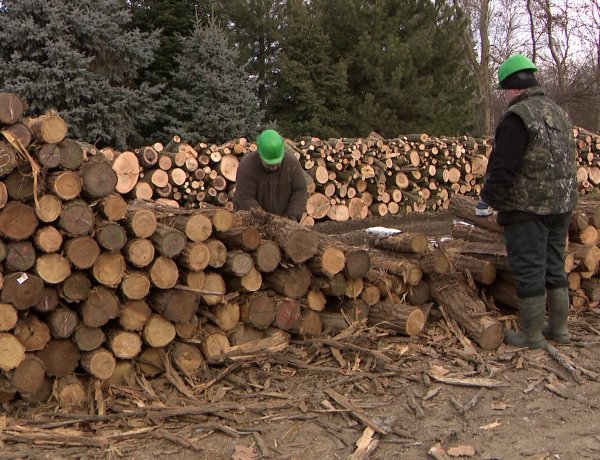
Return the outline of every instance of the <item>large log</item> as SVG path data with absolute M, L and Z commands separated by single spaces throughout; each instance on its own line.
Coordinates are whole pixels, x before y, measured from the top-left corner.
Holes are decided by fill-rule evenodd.
M 311 273 L 306 267 L 299 265 L 288 268 L 281 268 L 277 269 L 271 273 L 265 275 L 265 280 L 270 287 L 279 293 L 289 298 L 296 299 L 303 296 L 309 289 L 311 282 Z
M 150 298 L 150 305 L 153 310 L 163 316 L 170 321 L 176 323 L 188 323 L 196 313 L 198 306 L 198 298 L 197 294 L 179 289 L 165 289 L 155 291 Z
M 368 324 L 400 335 L 409 336 L 415 336 L 421 333 L 425 325 L 425 317 L 422 310 L 417 306 L 401 303 L 395 303 L 388 301 L 384 301 L 372 306 L 369 311 L 368 320 Z
M 18 201 L 9 201 L 6 205 L 0 212 L 0 234 L 5 237 L 12 240 L 24 240 L 32 236 L 37 228 L 38 222 L 35 212 L 32 207 Z
M 454 215 L 482 228 L 498 233 L 502 234 L 503 230 L 496 220 L 496 213 L 493 214 L 487 217 L 476 216 L 475 207 L 478 201 L 473 198 L 457 194 L 450 197 L 450 202 L 449 211 Z
M 448 313 L 451 318 L 464 328 L 467 334 L 472 338 L 485 350 L 493 350 L 499 347 L 503 339 L 503 326 L 490 312 L 486 312 L 485 304 L 472 293 L 461 278 L 450 276 L 430 275 L 430 283 L 433 297 Z
M 80 365 L 86 372 L 100 380 L 108 380 L 112 375 L 116 366 L 116 360 L 112 353 L 101 347 L 94 350 L 82 353 Z
M 22 116 L 27 107 L 27 103 L 15 93 L 7 92 L 2 92 L 0 95 L 0 124 L 5 125 L 9 125 L 18 121 Z
M 49 377 L 60 377 L 73 374 L 79 363 L 81 355 L 77 347 L 71 340 L 51 340 L 45 348 L 38 353 L 38 357 L 44 362 L 46 373 Z
M 295 263 L 301 263 L 313 257 L 318 251 L 318 239 L 315 233 L 309 230 L 297 223 L 288 219 L 270 214 L 260 210 L 238 212 L 237 215 L 241 221 L 242 225 L 249 227 L 255 226 L 260 227 L 267 237 L 276 243 L 290 260 Z
M 4 280 L 4 285 L 0 293 L 0 301 L 4 303 L 10 303 L 18 310 L 24 310 L 37 304 L 40 300 L 43 294 L 44 286 L 43 280 L 39 277 L 30 273 L 20 272 L 14 272 L 7 275 Z

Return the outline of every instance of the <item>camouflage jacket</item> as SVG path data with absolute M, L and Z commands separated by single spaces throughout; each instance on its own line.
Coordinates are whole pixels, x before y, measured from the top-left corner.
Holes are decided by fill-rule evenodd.
M 571 121 L 562 108 L 546 96 L 543 89 L 538 86 L 528 89 L 522 94 L 511 101 L 505 115 L 512 112 L 522 119 L 528 131 L 529 141 L 520 167 L 513 183 L 508 189 L 502 191 L 502 199 L 498 200 L 497 207 L 498 211 L 523 211 L 541 215 L 565 213 L 572 210 L 577 205 L 576 160 L 576 152 Z

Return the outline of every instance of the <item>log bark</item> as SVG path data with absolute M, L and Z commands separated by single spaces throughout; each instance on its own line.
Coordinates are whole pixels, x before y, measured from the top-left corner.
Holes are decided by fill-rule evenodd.
M 301 263 L 313 257 L 318 251 L 318 239 L 315 233 L 296 223 L 288 219 L 270 214 L 259 210 L 238 212 L 242 225 L 250 227 L 255 226 L 260 227 L 267 237 L 276 243 L 290 260 L 295 263 Z
M 403 253 L 420 254 L 426 251 L 428 246 L 428 240 L 426 234 L 416 233 L 405 233 L 403 232 L 388 236 L 377 236 L 369 238 L 369 242 L 372 246 L 389 251 Z
M 459 278 L 443 277 L 432 275 L 430 281 L 433 297 L 448 313 L 451 318 L 464 328 L 467 334 L 472 338 L 485 350 L 493 350 L 499 347 L 503 339 L 503 325 L 491 315 L 486 315 L 486 308 L 482 301 L 477 298 Z
M 378 254 L 370 258 L 374 268 L 384 270 L 403 278 L 408 285 L 416 285 L 422 280 L 422 271 L 420 267 L 411 261 L 397 257 L 394 258 Z
M 196 314 L 198 307 L 198 297 L 195 293 L 186 291 L 179 289 L 165 289 L 153 292 L 150 298 L 150 305 L 153 310 L 172 322 L 177 323 L 186 323 L 191 321 L 192 317 Z
M 368 319 L 368 324 L 403 336 L 415 336 L 421 333 L 425 325 L 425 317 L 421 309 L 417 306 L 402 303 L 380 302 L 370 308 Z
M 493 214 L 487 217 L 481 217 L 476 215 L 475 211 L 475 207 L 478 201 L 469 197 L 456 194 L 451 197 L 450 202 L 449 210 L 453 215 L 466 220 L 479 227 L 501 234 L 503 233 L 503 228 L 496 222 L 496 213 Z

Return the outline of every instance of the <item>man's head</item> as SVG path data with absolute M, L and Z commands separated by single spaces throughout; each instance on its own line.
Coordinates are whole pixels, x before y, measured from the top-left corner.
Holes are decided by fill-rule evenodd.
M 529 87 L 538 86 L 538 82 L 534 74 L 538 69 L 530 59 L 521 54 L 514 54 L 504 61 L 499 68 L 498 73 L 498 88 L 505 91 L 505 99 L 509 101 Z
M 271 129 L 267 129 L 260 134 L 257 139 L 257 145 L 259 154 L 266 169 L 271 170 L 277 170 L 284 157 L 284 141 L 280 134 L 276 131 Z

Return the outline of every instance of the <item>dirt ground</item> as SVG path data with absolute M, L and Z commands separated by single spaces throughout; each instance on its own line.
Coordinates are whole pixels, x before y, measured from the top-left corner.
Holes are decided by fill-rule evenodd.
M 432 458 L 517 459 L 600 459 L 600 310 L 594 305 L 589 311 L 570 318 L 573 341 L 568 345 L 554 345 L 559 354 L 554 357 L 546 350 L 517 349 L 504 346 L 490 353 L 471 345 L 433 309 L 424 332 L 417 338 L 395 337 L 373 328 L 351 328 L 331 342 L 325 337 L 304 341 L 294 340 L 289 348 L 277 355 L 240 363 L 227 363 L 178 382 L 174 378 L 138 379 L 133 385 L 91 389 L 87 407 L 66 409 L 54 405 L 32 406 L 18 400 L 4 407 L 5 418 L 0 420 L 1 459 L 232 459 L 420 459 Z M 342 240 L 359 242 L 365 227 L 378 225 L 423 232 L 434 239 L 449 234 L 452 217 L 444 213 L 383 218 L 364 222 L 320 223 L 316 230 L 339 235 Z M 352 456 L 362 435 L 372 441 L 370 454 Z M 514 312 L 507 311 L 502 318 L 508 326 L 515 323 Z

